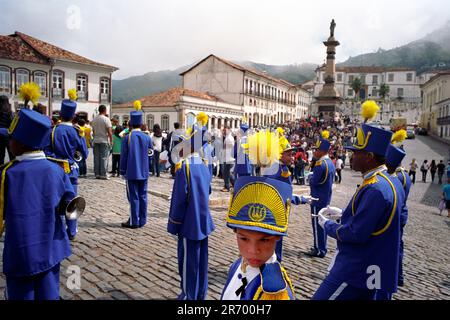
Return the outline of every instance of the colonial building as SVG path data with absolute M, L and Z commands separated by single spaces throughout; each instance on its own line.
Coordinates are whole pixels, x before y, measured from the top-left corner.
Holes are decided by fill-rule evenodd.
M 245 116 L 251 126 L 265 126 L 293 121 L 297 118 L 304 117 L 308 114 L 308 104 L 310 99 L 307 92 L 296 86 L 284 80 L 272 77 L 265 73 L 249 69 L 213 55 L 205 58 L 181 74 L 183 88 L 206 93 L 213 95 L 230 104 L 241 106 Z
M 407 68 L 395 67 L 372 67 L 361 66 L 359 67 L 336 67 L 336 71 L 335 86 L 341 96 L 345 99 L 355 99 L 355 93 L 351 85 L 355 78 L 360 78 L 362 83 L 361 89 L 359 93 L 360 100 L 371 99 L 380 99 L 380 84 L 388 84 L 390 89 L 388 96 L 392 99 L 398 99 L 405 102 L 411 102 L 420 103 L 420 83 L 415 70 Z M 316 69 L 316 75 L 314 91 L 314 96 L 318 96 L 324 84 L 324 78 L 325 68 L 323 66 Z
M 239 128 L 244 113 L 241 106 L 225 102 L 221 99 L 213 95 L 182 88 L 173 88 L 163 92 L 140 98 L 144 115 L 144 120 L 151 130 L 155 123 L 160 124 L 162 130 L 172 131 L 174 122 L 179 122 L 185 129 L 194 123 L 197 114 L 204 111 L 209 117 L 208 129 L 219 128 L 225 125 L 229 125 L 233 129 Z M 129 120 L 129 114 L 133 109 L 133 101 L 113 106 L 113 116 L 119 119 L 121 123 Z
M 104 104 L 110 110 L 112 98 L 111 76 L 118 68 L 94 61 L 19 32 L 6 36 L 0 35 L 0 94 L 8 96 L 14 109 L 18 110 L 22 107 L 24 102 L 19 100 L 18 93 L 21 84 L 31 81 L 37 83 L 41 89 L 41 97 L 39 102 L 47 107 L 47 114 L 51 115 L 59 110 L 62 99 L 68 98 L 68 89 L 76 88 L 78 95 L 78 106 L 76 110 L 91 120 L 96 113 L 99 105 Z
M 431 77 L 427 82 L 422 85 L 423 97 L 421 123 L 421 125 L 429 130 L 433 134 L 450 141 L 450 70 L 438 72 L 435 76 Z

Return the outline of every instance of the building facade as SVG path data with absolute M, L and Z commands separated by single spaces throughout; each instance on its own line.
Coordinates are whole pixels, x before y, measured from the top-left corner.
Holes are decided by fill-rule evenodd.
M 308 104 L 311 99 L 309 92 L 284 80 L 271 77 L 266 73 L 254 71 L 213 55 L 210 55 L 181 74 L 183 88 L 206 93 L 213 95 L 227 103 L 241 106 L 245 116 L 251 126 L 268 126 L 293 121 L 297 118 L 307 116 L 309 108 Z
M 450 70 L 438 72 L 435 76 L 431 77 L 427 82 L 422 85 L 423 99 L 422 107 L 421 126 L 427 128 L 430 133 L 450 141 Z
M 173 88 L 166 91 L 141 98 L 142 110 L 144 114 L 144 121 L 151 130 L 155 123 L 160 125 L 162 130 L 167 131 L 173 131 L 175 122 L 180 123 L 183 128 L 187 128 L 196 122 L 196 117 L 200 112 L 204 112 L 209 116 L 208 129 L 219 129 L 226 125 L 230 126 L 233 130 L 239 128 L 244 114 L 241 106 L 228 103 L 223 101 L 217 97 L 212 95 L 183 88 Z M 133 108 L 133 101 L 113 106 L 113 111 L 112 116 L 118 119 L 122 123 L 129 120 L 129 115 Z
M 58 113 L 62 100 L 68 98 L 68 90 L 73 88 L 77 90 L 78 97 L 77 104 L 77 112 L 88 119 L 92 119 L 97 114 L 99 105 L 103 104 L 111 111 L 112 92 L 111 81 L 112 72 L 119 70 L 115 67 L 93 61 L 45 42 L 16 31 L 13 35 L 0 36 L 0 94 L 8 96 L 15 111 L 25 106 L 18 96 L 18 90 L 22 84 L 30 81 L 38 84 L 41 89 L 40 103 L 45 106 L 47 115 Z
M 355 93 L 352 87 L 352 82 L 357 78 L 361 78 L 362 86 L 359 95 L 360 100 L 371 99 L 377 99 L 381 98 L 380 91 L 381 84 L 387 84 L 390 89 L 388 96 L 391 100 L 396 99 L 406 102 L 419 103 L 421 99 L 420 90 L 420 80 L 417 76 L 415 70 L 407 68 L 371 67 L 336 67 L 335 86 L 342 98 L 347 99 L 355 99 Z M 316 69 L 316 76 L 314 90 L 314 96 L 317 97 L 324 84 L 324 78 L 325 70 L 323 66 Z

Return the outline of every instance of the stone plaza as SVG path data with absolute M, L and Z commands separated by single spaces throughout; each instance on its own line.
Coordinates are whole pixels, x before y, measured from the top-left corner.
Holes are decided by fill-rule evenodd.
M 176 299 L 180 291 L 177 258 L 177 242 L 166 230 L 173 181 L 168 174 L 162 174 L 160 178 L 150 177 L 148 185 L 148 223 L 143 229 L 123 229 L 119 224 L 127 220 L 129 207 L 126 199 L 125 182 L 115 177 L 108 180 L 96 180 L 92 173 L 92 148 L 90 150 L 88 178 L 79 180 L 79 195 L 84 196 L 88 204 L 85 213 L 79 221 L 79 232 L 72 244 L 72 255 L 61 265 L 61 297 L 66 300 L 119 299 Z M 405 284 L 393 298 L 402 300 L 423 299 L 450 299 L 450 260 L 449 256 L 450 240 L 449 234 L 450 222 L 446 212 L 440 215 L 437 207 L 441 194 L 441 188 L 436 181 L 432 184 L 429 176 L 426 184 L 422 183 L 418 173 L 409 197 L 409 221 L 404 234 L 405 250 L 404 268 Z M 313 243 L 309 205 L 293 207 L 287 236 L 283 243 L 283 264 L 293 282 L 296 298 L 300 300 L 309 300 L 324 278 L 336 247 L 334 239 L 328 238 L 329 252 L 324 259 L 312 258 L 303 254 Z M 225 282 L 229 267 L 239 256 L 234 232 L 224 224 L 230 195 L 220 192 L 222 181 L 216 177 L 213 181 L 210 205 L 216 229 L 209 238 L 209 285 L 207 298 L 211 300 L 219 299 Z M 425 159 L 438 161 L 448 157 L 449 147 L 428 137 L 419 136 L 413 140 L 406 140 L 405 145 L 408 155 L 403 164 L 406 168 L 413 157 L 419 164 Z M 334 184 L 332 206 L 345 207 L 361 180 L 360 174 L 349 170 L 348 161 L 341 184 Z M 73 284 L 71 271 L 79 269 L 80 274 L 79 288 Z M 294 186 L 294 194 L 308 194 L 310 189 L 306 186 Z M 4 299 L 5 277 L 0 274 L 0 299 Z M 0 241 L 0 250 L 3 250 L 3 237 Z

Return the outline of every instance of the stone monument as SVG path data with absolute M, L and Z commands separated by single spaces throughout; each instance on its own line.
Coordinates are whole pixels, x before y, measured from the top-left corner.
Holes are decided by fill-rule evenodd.
M 333 18 L 330 27 L 330 35 L 327 41 L 323 42 L 327 49 L 327 57 L 325 69 L 324 80 L 325 83 L 317 98 L 316 99 L 318 108 L 318 113 L 324 115 L 324 118 L 330 118 L 334 117 L 339 116 L 337 113 L 338 109 L 338 105 L 342 104 L 342 99 L 339 93 L 335 87 L 335 61 L 336 47 L 341 44 L 335 39 L 334 34 L 336 24 Z

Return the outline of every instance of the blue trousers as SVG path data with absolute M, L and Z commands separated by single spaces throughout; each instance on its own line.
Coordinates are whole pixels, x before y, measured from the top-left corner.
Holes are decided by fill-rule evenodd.
M 133 226 L 143 227 L 147 221 L 147 180 L 127 180 L 127 194 L 128 200 L 130 204 L 130 224 Z
M 204 300 L 207 294 L 208 282 L 208 238 L 198 241 L 189 239 L 179 236 L 178 239 L 178 260 L 179 272 L 181 280 L 180 287 L 181 285 L 181 292 L 177 299 L 181 300 Z
M 318 217 L 312 217 L 312 225 L 314 241 L 314 246 L 313 244 L 314 249 L 318 255 L 325 256 L 327 252 L 327 235 L 323 228 L 319 225 L 318 221 Z M 322 208 L 323 207 L 317 206 L 311 206 L 311 208 L 312 214 L 316 215 Z
M 59 280 L 60 264 L 57 264 L 52 268 L 44 272 L 32 276 L 22 277 L 18 277 L 6 276 L 6 296 L 7 300 L 60 300 L 59 291 Z
M 67 220 L 66 218 L 67 232 L 68 236 L 73 237 L 77 234 L 78 230 L 77 223 L 77 219 L 73 220 Z M 75 196 L 77 196 L 78 179 L 76 178 L 70 178 L 70 180 L 74 190 Z
M 336 280 L 329 276 L 327 276 L 313 296 L 311 300 L 375 300 L 376 290 L 362 289 L 351 286 L 344 282 Z

